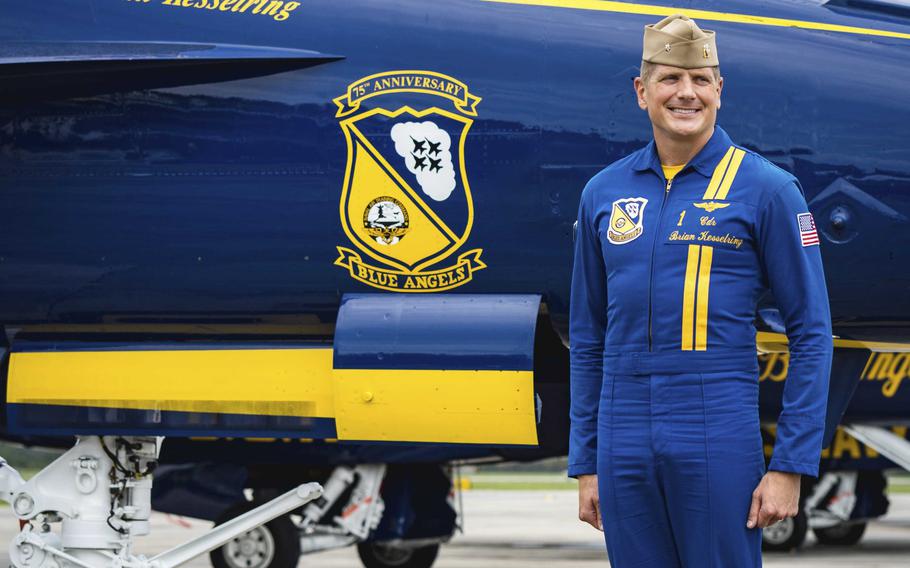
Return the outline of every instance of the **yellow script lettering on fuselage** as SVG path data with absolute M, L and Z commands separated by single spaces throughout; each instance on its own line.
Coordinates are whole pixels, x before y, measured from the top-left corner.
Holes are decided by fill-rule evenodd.
M 905 380 L 910 378 L 910 353 L 882 352 L 872 352 L 860 376 L 860 380 L 867 382 L 881 382 L 881 394 L 887 398 L 893 398 Z M 760 366 L 759 381 L 770 380 L 776 382 L 784 381 L 787 375 L 789 360 L 789 353 L 765 353 L 758 356 Z
M 886 397 L 890 398 L 894 396 L 904 380 L 910 376 L 910 353 L 878 352 L 872 352 L 867 362 L 860 380 L 869 381 L 882 381 L 882 394 Z
M 223 11 L 221 12 L 248 13 L 270 16 L 276 21 L 282 21 L 287 20 L 292 12 L 299 8 L 302 2 L 277 0 L 162 0 L 162 5 L 179 7 Z
M 787 376 L 789 364 L 789 353 L 781 353 L 773 352 L 771 353 L 763 353 L 758 355 L 760 369 L 759 382 L 770 380 L 774 382 L 781 382 L 785 380 Z
M 879 457 L 879 453 L 874 449 L 858 441 L 840 427 L 838 427 L 831 445 L 823 449 L 820 456 L 822 460 L 833 459 L 837 460 L 846 459 L 874 459 Z M 776 438 L 777 424 L 762 425 L 762 430 L 769 436 L 765 437 L 764 452 L 765 456 L 770 459 L 773 454 L 774 442 Z M 907 439 L 908 428 L 904 426 L 891 426 L 890 431 L 902 439 Z
M 856 440 L 840 427 L 838 426 L 835 437 L 831 445 L 823 450 L 821 454 L 821 459 L 842 459 L 847 458 L 858 459 L 865 458 L 874 459 L 879 457 L 879 453 L 874 449 Z M 907 426 L 893 426 L 889 429 L 898 437 L 906 439 L 907 431 Z

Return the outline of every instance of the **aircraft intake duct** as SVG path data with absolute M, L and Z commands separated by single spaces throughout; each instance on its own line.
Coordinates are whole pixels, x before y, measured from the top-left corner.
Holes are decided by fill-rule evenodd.
M 344 297 L 338 314 L 334 350 L 336 421 L 340 439 L 516 445 L 537 445 L 533 375 L 535 334 L 540 295 L 425 295 L 349 294 Z

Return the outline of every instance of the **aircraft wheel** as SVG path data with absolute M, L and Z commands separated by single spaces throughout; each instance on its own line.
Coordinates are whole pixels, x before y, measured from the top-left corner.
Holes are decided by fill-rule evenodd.
M 802 545 L 808 532 L 808 522 L 804 512 L 800 510 L 797 516 L 793 518 L 788 518 L 762 530 L 762 549 L 766 551 L 790 551 Z
M 357 546 L 359 555 L 365 568 L 430 568 L 434 563 L 439 551 L 439 545 L 435 544 L 416 548 L 392 547 L 374 543 L 362 543 Z
M 845 523 L 831 527 L 812 529 L 820 544 L 838 546 L 851 546 L 857 544 L 861 539 L 868 525 L 864 522 L 849 524 Z
M 288 516 L 284 515 L 239 536 L 233 539 L 221 547 L 210 552 L 210 559 L 214 568 L 296 568 L 300 557 L 300 539 L 299 532 Z M 222 524 L 256 507 L 259 503 L 243 502 L 229 508 L 216 521 L 216 525 Z

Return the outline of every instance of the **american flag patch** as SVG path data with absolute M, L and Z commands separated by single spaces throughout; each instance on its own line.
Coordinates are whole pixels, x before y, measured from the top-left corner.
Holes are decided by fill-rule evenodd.
M 801 213 L 797 215 L 798 225 L 801 243 L 803 247 L 820 244 L 816 229 L 813 217 L 811 213 Z

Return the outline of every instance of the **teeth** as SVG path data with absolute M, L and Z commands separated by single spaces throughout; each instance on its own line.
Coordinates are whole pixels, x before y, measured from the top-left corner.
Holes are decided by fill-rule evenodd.
M 670 110 L 674 111 L 673 112 L 685 114 L 692 114 L 698 111 L 696 110 L 698 109 L 681 109 L 675 108 Z

